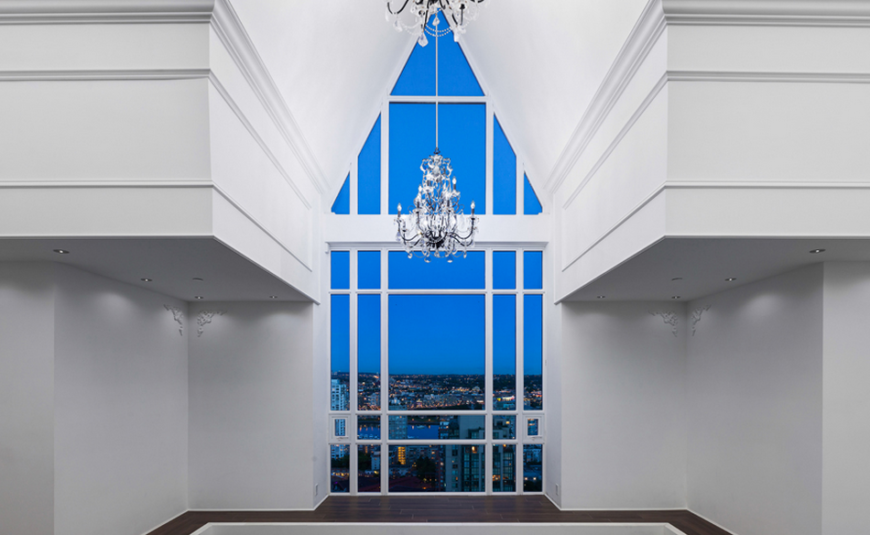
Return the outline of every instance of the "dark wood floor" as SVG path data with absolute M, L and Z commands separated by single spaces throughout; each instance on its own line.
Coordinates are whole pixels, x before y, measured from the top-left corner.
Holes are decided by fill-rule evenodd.
M 560 511 L 543 495 L 527 496 L 454 497 L 438 496 L 403 497 L 330 497 L 313 512 L 203 512 L 191 511 L 153 531 L 149 535 L 189 535 L 207 523 L 214 522 L 461 522 L 627 522 L 669 523 L 689 535 L 729 535 L 725 531 L 687 511 L 584 511 L 580 512 Z

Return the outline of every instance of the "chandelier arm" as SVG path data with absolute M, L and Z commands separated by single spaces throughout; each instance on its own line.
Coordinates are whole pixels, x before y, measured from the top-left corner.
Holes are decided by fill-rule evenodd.
M 404 10 L 407 6 L 410 1 L 411 0 L 405 0 L 405 1 L 401 8 L 399 9 L 395 12 L 392 11 L 391 6 L 391 1 L 393 0 L 387 0 L 387 8 L 388 12 L 392 15 L 397 15 L 403 12 Z

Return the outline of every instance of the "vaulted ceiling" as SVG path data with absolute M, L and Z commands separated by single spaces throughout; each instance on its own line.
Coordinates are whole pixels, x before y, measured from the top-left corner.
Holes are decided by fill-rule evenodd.
M 540 193 L 553 167 L 648 0 L 490 0 L 478 19 L 470 24 L 462 43 L 473 67 L 493 98 L 495 110 L 515 148 L 524 161 L 531 181 Z M 384 0 L 231 0 L 234 7 L 292 111 L 330 185 L 330 196 L 337 192 L 377 114 L 391 81 L 398 74 L 413 46 L 413 36 L 395 32 L 384 19 Z

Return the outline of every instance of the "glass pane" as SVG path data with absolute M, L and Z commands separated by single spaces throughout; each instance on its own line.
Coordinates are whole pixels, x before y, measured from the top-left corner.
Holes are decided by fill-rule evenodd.
M 331 492 L 336 493 L 345 493 L 349 492 L 349 472 L 350 468 L 349 445 L 331 445 Z
M 516 410 L 516 295 L 493 295 L 493 410 Z
M 334 202 L 331 211 L 336 214 L 345 215 L 349 214 L 350 198 L 350 194 L 349 190 L 350 184 L 350 175 L 348 175 Z
M 493 440 L 510 440 L 516 438 L 516 416 L 510 415 L 512 416 L 493 416 Z
M 497 118 L 494 122 L 494 152 L 493 171 L 494 205 L 493 214 L 516 215 L 517 176 L 516 171 L 516 156 L 508 140 L 505 135 Z
M 542 289 L 542 251 L 524 251 L 524 261 L 523 259 L 524 289 L 529 290 Z
M 516 289 L 516 251 L 495 251 L 493 254 L 493 288 L 509 290 Z
M 389 450 L 389 492 L 445 492 L 444 472 L 445 462 L 445 446 L 410 446 L 390 445 Z
M 397 410 L 484 410 L 485 389 L 485 300 L 483 295 L 390 295 L 389 300 L 389 409 Z M 449 336 L 441 331 L 446 321 L 450 324 Z
M 363 440 L 380 440 L 381 435 L 380 430 L 380 416 L 358 416 L 357 421 L 358 439 Z
M 541 492 L 543 488 L 543 445 L 523 445 L 523 488 L 524 492 Z
M 484 96 L 459 44 L 454 41 L 452 34 L 449 33 L 439 39 L 438 47 L 439 63 L 439 94 L 455 96 Z M 417 44 L 411 54 L 392 92 L 393 95 L 435 95 L 435 37 L 428 36 L 428 44 L 424 47 Z M 439 28 L 448 28 L 443 14 L 439 13 Z
M 358 288 L 363 290 L 374 289 L 380 289 L 381 270 L 380 267 L 380 251 L 358 251 Z
M 485 199 L 486 195 L 486 113 L 484 104 L 441 104 L 439 108 L 440 134 L 439 147 L 443 156 L 451 160 L 457 182 L 457 189 L 461 192 L 460 203 L 466 213 L 470 213 L 470 203 L 476 200 L 476 214 L 481 215 L 486 213 Z M 389 196 L 389 214 L 395 214 L 399 202 L 406 208 L 412 205 L 423 177 L 420 169 L 422 160 L 429 157 L 435 149 L 435 105 L 426 103 L 391 103 L 390 107 Z
M 515 474 L 516 468 L 516 461 L 515 457 L 516 445 L 493 445 L 493 492 L 516 492 Z
M 536 194 L 529 181 L 527 176 L 524 175 L 524 215 L 536 215 L 542 213 L 542 206 Z
M 335 418 L 334 421 L 334 437 L 347 437 L 347 422 L 346 418 Z
M 483 492 L 485 488 L 485 446 L 481 445 L 452 445 L 426 446 L 397 445 L 389 447 L 390 462 L 389 477 L 389 492 Z
M 380 377 L 381 367 L 381 295 L 358 295 L 358 406 L 360 410 L 379 410 L 381 389 Z
M 527 437 L 535 437 L 539 436 L 539 424 L 540 420 L 537 418 L 528 418 L 527 421 Z
M 381 120 L 379 116 L 368 137 L 358 157 L 358 214 L 380 214 L 380 196 L 381 154 Z
M 381 488 L 380 481 L 381 459 L 380 455 L 381 447 L 378 445 L 358 445 L 358 492 L 362 493 L 371 492 L 380 492 Z
M 349 337 L 350 325 L 349 295 L 332 295 L 331 301 L 331 410 L 349 410 L 349 381 L 350 359 L 350 341 Z
M 431 259 L 428 263 L 419 257 L 409 257 L 404 251 L 389 251 L 389 289 L 485 289 L 485 253 L 481 251 L 473 251 L 468 253 L 466 257 L 458 256 L 450 262 L 443 258 Z
M 485 445 L 480 445 L 450 445 L 446 447 L 446 454 L 445 467 L 447 492 L 485 492 Z
M 444 440 L 453 439 L 464 440 L 485 438 L 485 415 L 403 415 L 389 417 L 389 439 L 408 440 Z
M 542 399 L 542 366 L 543 362 L 542 347 L 542 295 L 524 295 L 524 410 L 542 410 L 543 406 Z
M 331 259 L 331 289 L 350 289 L 350 255 L 349 251 L 332 251 L 330 255 Z

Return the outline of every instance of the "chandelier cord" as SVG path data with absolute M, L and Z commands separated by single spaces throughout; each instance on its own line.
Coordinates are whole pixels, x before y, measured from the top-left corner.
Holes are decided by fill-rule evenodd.
M 439 32 L 436 31 L 435 40 L 435 116 L 436 152 L 439 150 L 439 79 Z M 437 27 L 437 18 L 436 19 L 436 29 Z M 437 17 L 437 12 L 435 16 Z

